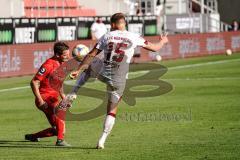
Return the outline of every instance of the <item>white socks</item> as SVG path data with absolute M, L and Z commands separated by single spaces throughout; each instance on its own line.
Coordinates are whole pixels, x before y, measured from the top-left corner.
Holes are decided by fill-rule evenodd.
M 110 114 L 108 115 L 107 115 L 104 123 L 102 136 L 101 137 L 99 140 L 98 145 L 104 147 L 104 144 L 108 135 L 109 135 L 114 125 L 115 121 L 115 116 L 114 114 Z

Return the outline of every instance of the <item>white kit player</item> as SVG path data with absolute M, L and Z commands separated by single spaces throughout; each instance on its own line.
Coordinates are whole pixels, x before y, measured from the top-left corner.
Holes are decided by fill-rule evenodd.
M 84 70 L 85 70 L 80 76 L 75 87 L 73 89 L 73 93 L 69 93 L 71 94 L 66 97 L 76 97 L 71 95 L 75 94 L 81 86 L 88 80 L 88 78 L 93 76 L 106 83 L 107 85 L 108 101 L 106 118 L 104 124 L 103 132 L 97 144 L 97 149 L 103 149 L 107 137 L 110 133 L 114 125 L 117 111 L 117 107 L 120 101 L 125 87 L 126 79 L 127 74 L 129 69 L 129 65 L 134 53 L 134 49 L 139 46 L 151 51 L 158 51 L 169 41 L 166 35 L 160 37 L 160 41 L 156 43 L 152 43 L 145 40 L 140 35 L 126 31 L 126 22 L 124 14 L 120 13 L 115 13 L 111 18 L 111 31 L 102 36 L 102 37 L 92 50 L 89 53 L 78 67 L 77 70 L 72 72 L 71 76 L 75 78 Z M 102 51 L 104 52 L 102 60 L 95 57 Z

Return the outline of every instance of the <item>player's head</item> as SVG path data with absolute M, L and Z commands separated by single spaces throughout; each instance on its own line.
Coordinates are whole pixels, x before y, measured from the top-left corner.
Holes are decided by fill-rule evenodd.
M 61 62 L 63 62 L 69 60 L 70 54 L 69 47 L 66 43 L 62 42 L 56 42 L 54 45 L 54 56 Z
M 125 30 L 126 27 L 126 23 L 125 16 L 123 13 L 115 13 L 115 14 L 111 16 L 111 21 L 110 19 L 111 23 L 111 30 Z
M 96 23 L 102 23 L 102 20 L 99 16 L 96 21 Z

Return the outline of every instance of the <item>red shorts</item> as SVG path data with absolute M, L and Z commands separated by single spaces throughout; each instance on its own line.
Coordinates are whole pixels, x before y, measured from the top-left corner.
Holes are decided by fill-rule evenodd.
M 62 120 L 65 120 L 66 111 L 60 110 L 59 110 L 56 108 L 59 104 L 60 102 L 58 98 L 60 96 L 57 94 L 41 94 L 41 95 L 43 99 L 47 104 L 47 108 L 41 108 L 35 98 L 35 103 L 39 110 L 43 111 L 46 115 L 48 118 L 52 116 L 56 116 Z M 56 109 L 58 110 L 55 110 Z
M 59 102 L 58 95 L 54 94 L 41 94 L 42 97 L 45 102 L 47 103 L 48 107 L 50 107 L 52 109 L 56 107 L 57 105 L 58 107 Z M 38 108 L 40 107 L 36 99 L 35 98 L 35 103 Z

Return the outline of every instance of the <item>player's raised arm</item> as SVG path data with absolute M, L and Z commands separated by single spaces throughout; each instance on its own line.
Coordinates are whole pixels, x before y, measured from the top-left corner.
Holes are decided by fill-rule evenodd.
M 160 37 L 160 41 L 156 43 L 153 43 L 149 42 L 143 46 L 143 48 L 154 52 L 159 51 L 167 42 L 168 44 L 168 41 L 167 34 L 162 35 Z

